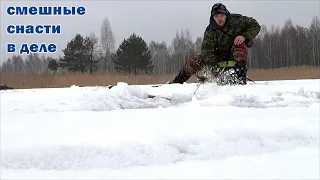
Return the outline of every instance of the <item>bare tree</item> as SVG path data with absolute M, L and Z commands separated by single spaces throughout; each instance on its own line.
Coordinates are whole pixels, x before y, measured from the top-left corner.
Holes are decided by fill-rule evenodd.
M 27 73 L 41 74 L 42 73 L 41 70 L 44 65 L 42 59 L 40 58 L 38 53 L 34 53 L 33 55 L 32 53 L 28 55 L 25 61 L 25 68 L 27 69 L 25 69 Z
M 34 54 L 29 54 L 25 59 L 20 55 L 12 55 L 14 56 L 8 58 L 7 61 L 3 62 L 1 68 L 1 72 L 5 72 L 22 73 L 27 73 L 40 74 L 49 72 L 48 67 L 48 57 L 46 58 L 43 54 L 40 58 L 38 53 L 32 53 Z
M 167 71 L 167 65 L 166 65 L 169 61 L 169 52 L 166 43 L 163 41 L 160 43 L 153 41 L 151 41 L 149 45 L 149 46 L 151 53 L 153 65 L 155 66 L 154 69 L 154 74 L 159 74 L 166 73 Z
M 190 31 L 188 29 L 186 30 L 181 30 L 181 32 L 176 32 L 176 36 L 173 38 L 172 43 L 173 52 L 171 56 L 172 60 L 169 62 L 172 62 L 172 64 L 170 64 L 168 68 L 173 68 L 172 71 L 172 72 L 176 72 L 180 70 L 183 65 L 187 60 L 191 58 L 191 56 L 195 54 L 195 50 L 194 43 L 193 43 Z
M 195 45 L 195 52 L 196 54 L 200 54 L 201 52 L 202 39 L 204 39 L 202 37 L 198 37 L 195 42 L 194 47 Z
M 48 56 L 49 57 L 45 57 L 43 54 L 40 59 L 41 60 L 40 73 L 49 73 L 50 71 L 48 68 L 49 60 L 52 59 L 52 58 Z
M 310 26 L 309 41 L 310 42 L 309 44 L 311 51 L 312 56 L 310 64 L 317 64 L 319 67 L 320 57 L 320 22 L 319 17 L 316 16 L 312 18 L 312 21 Z
M 15 56 L 12 57 L 13 72 L 17 73 L 21 72 L 25 72 L 25 62 L 24 62 L 22 57 L 19 55 Z
M 104 72 L 109 71 L 113 69 L 113 64 L 111 58 L 113 52 L 114 54 L 115 50 L 115 37 L 113 32 L 111 26 L 109 19 L 106 17 L 103 21 L 100 30 L 100 43 L 102 48 L 102 52 L 104 55 L 104 60 L 102 65 L 103 67 L 102 71 Z
M 254 41 L 254 46 L 250 50 L 250 59 L 249 63 L 251 68 L 276 68 L 298 66 L 308 65 L 313 66 L 319 66 L 320 56 L 320 34 L 320 23 L 318 17 L 314 17 L 309 28 L 298 25 L 294 25 L 290 18 L 285 22 L 283 27 L 281 28 L 278 26 L 272 26 L 269 30 L 263 24 L 259 35 Z
M 94 33 L 92 31 L 87 38 L 86 36 L 86 45 L 88 53 L 88 57 L 89 71 L 91 75 L 94 72 L 92 71 L 96 71 L 97 68 L 96 65 L 99 60 L 98 59 L 98 39 Z
M 1 68 L 1 72 L 6 72 L 21 73 L 25 72 L 25 64 L 22 57 L 19 55 L 13 55 L 11 58 L 9 57 L 6 62 L 3 62 Z

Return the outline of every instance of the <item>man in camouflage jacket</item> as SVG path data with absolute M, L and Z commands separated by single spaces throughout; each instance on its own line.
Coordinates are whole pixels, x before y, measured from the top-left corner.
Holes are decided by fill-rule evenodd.
M 257 21 L 251 17 L 244 16 L 240 14 L 230 14 L 224 4 L 217 3 L 212 6 L 211 11 L 210 22 L 205 31 L 201 48 L 201 54 L 194 56 L 186 62 L 182 69 L 172 82 L 168 83 L 181 83 L 185 82 L 193 75 L 200 71 L 205 66 L 214 67 L 218 67 L 222 64 L 218 62 L 227 62 L 231 59 L 234 63 L 234 67 L 237 68 L 237 73 L 238 77 L 243 79 L 243 84 L 246 84 L 246 73 L 247 71 L 246 64 L 248 57 L 248 49 L 252 44 L 253 39 L 258 35 L 261 27 Z

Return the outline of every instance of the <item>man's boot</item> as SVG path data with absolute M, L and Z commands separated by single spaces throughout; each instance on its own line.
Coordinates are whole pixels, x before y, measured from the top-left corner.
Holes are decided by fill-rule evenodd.
M 247 81 L 247 74 L 246 61 L 237 61 L 236 68 L 236 73 L 238 77 L 238 83 L 241 85 L 245 85 L 247 84 L 246 79 Z
M 242 68 L 242 72 L 241 75 L 239 79 L 240 79 L 240 84 L 242 85 L 246 85 L 247 83 L 247 75 L 246 77 L 247 73 L 247 69 L 245 67 L 243 70 Z

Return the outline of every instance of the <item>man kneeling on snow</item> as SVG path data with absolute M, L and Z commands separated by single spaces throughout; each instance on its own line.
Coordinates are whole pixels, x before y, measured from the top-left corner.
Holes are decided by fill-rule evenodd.
M 247 48 L 251 46 L 254 38 L 258 35 L 261 27 L 257 21 L 251 17 L 242 16 L 241 14 L 230 14 L 225 5 L 217 3 L 213 5 L 211 11 L 210 22 L 205 31 L 201 48 L 201 54 L 193 57 L 187 61 L 179 73 L 169 84 L 176 83 L 184 83 L 193 75 L 202 70 L 205 66 L 212 67 L 211 71 L 215 71 L 214 75 L 217 77 L 221 69 L 226 70 L 234 69 L 238 82 L 237 84 L 246 84 L 246 78 L 247 71 L 246 64 L 248 57 L 248 50 Z M 204 79 L 200 77 L 199 81 L 204 81 Z M 218 72 L 215 70 L 219 69 Z

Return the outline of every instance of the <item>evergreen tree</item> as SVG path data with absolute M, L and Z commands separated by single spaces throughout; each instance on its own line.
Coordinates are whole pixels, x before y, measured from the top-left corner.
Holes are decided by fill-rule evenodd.
M 59 66 L 59 65 L 55 59 L 51 58 L 50 59 L 48 65 L 48 69 L 51 71 L 56 72 L 58 70 Z
M 98 58 L 99 53 L 97 49 L 98 49 L 98 38 L 94 35 L 96 34 L 92 33 L 90 35 L 85 38 L 85 45 L 84 43 L 85 48 L 87 51 L 86 56 L 87 54 L 87 60 L 88 68 L 91 74 L 94 72 L 92 71 L 97 71 L 98 69 L 97 65 L 99 61 L 99 56 Z
M 68 71 L 75 72 L 79 72 L 83 73 L 88 71 L 92 72 L 94 65 L 98 62 L 93 59 L 94 47 L 97 42 L 96 38 L 94 38 L 90 36 L 85 38 L 79 34 L 78 34 L 68 43 L 66 48 L 62 50 L 64 53 L 64 57 L 60 59 L 60 67 L 66 67 Z
M 136 75 L 143 71 L 146 73 L 149 73 L 153 71 L 154 67 L 154 65 L 152 65 L 151 53 L 149 48 L 148 47 L 146 42 L 139 36 L 137 36 L 134 32 L 128 39 L 124 39 L 122 43 L 120 44 L 118 49 L 113 60 L 115 67 L 116 70 L 121 70 L 129 73 L 130 74 L 134 73 Z

